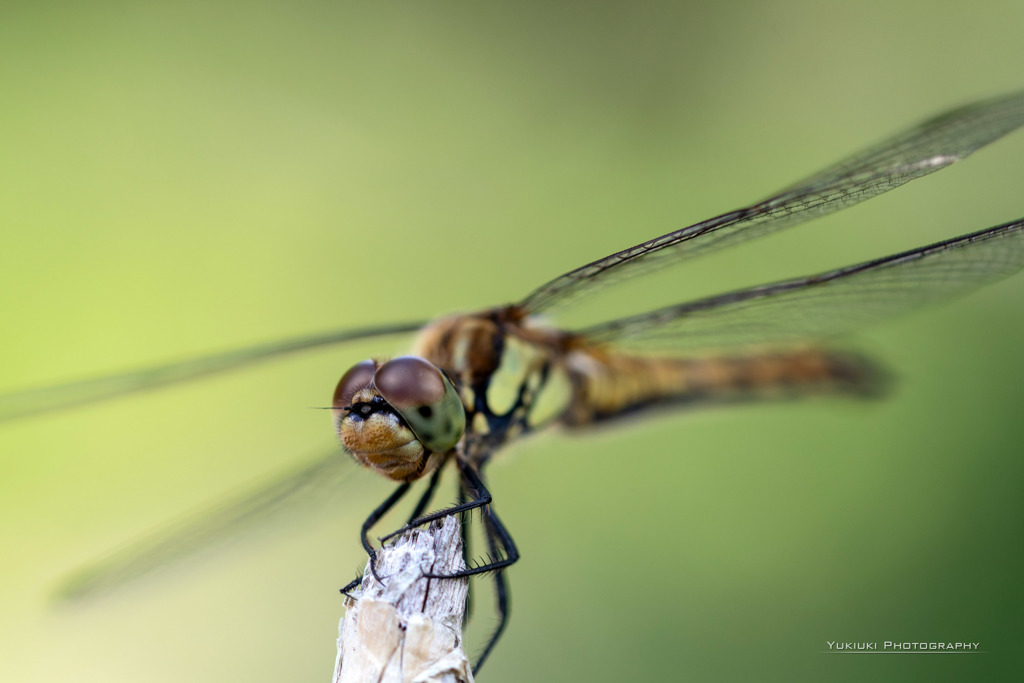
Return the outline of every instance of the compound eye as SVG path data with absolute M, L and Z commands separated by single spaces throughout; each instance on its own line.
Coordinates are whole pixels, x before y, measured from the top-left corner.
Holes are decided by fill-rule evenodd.
M 336 410 L 350 406 L 353 395 L 369 386 L 373 380 L 377 367 L 375 361 L 367 360 L 357 364 L 348 370 L 340 380 L 335 390 L 332 405 Z
M 465 429 L 465 414 L 463 405 L 451 381 L 437 366 L 419 357 L 405 356 L 386 362 L 377 369 L 373 382 L 376 389 L 388 404 L 406 421 L 421 443 L 432 451 L 441 452 L 449 450 L 461 439 Z
M 388 403 L 397 410 L 434 404 L 443 399 L 445 392 L 445 378 L 437 367 L 424 359 L 412 356 L 404 356 L 384 363 L 376 372 L 374 379 L 375 386 Z

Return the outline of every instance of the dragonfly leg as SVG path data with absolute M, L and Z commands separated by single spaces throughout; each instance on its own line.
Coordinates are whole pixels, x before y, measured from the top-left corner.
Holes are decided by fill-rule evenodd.
M 375 579 L 383 585 L 385 583 L 377 573 L 375 565 L 376 553 L 369 540 L 369 531 L 383 516 L 387 514 L 402 497 L 406 494 L 410 487 L 410 483 L 404 483 L 399 486 L 388 498 L 375 509 L 371 513 L 362 525 L 360 539 L 363 547 L 369 558 L 370 569 Z M 361 583 L 361 576 L 342 588 L 340 592 L 346 595 Z
M 351 581 L 343 587 L 339 589 L 339 593 L 346 596 L 348 598 L 355 599 L 352 593 L 362 582 L 362 575 L 357 575 L 356 578 Z
M 470 561 L 470 540 L 469 527 L 465 522 L 465 520 L 461 520 L 460 529 L 460 534 L 462 542 L 462 548 L 463 562 L 464 566 L 468 566 Z M 465 610 L 463 616 L 463 627 L 465 627 L 469 620 L 472 612 L 473 602 L 473 585 L 471 581 L 467 587 L 467 594 L 465 604 Z M 458 492 L 457 504 L 462 504 L 466 502 L 469 497 L 464 485 L 460 480 Z
M 413 519 L 403 527 L 377 540 L 384 542 L 409 530 L 436 520 L 451 516 L 488 505 L 493 498 L 471 466 L 460 463 L 459 466 L 466 488 L 472 495 L 471 500 Z
M 442 467 L 438 467 L 432 475 L 424 492 L 421 496 L 406 525 L 409 526 L 421 515 L 430 503 L 433 497 L 440 479 Z
M 491 634 L 487 644 L 478 658 L 473 668 L 474 674 L 478 674 L 482 666 L 496 645 L 506 627 L 509 616 L 509 598 L 508 583 L 504 571 L 499 570 L 494 572 L 496 603 L 499 620 L 498 625 Z M 487 541 L 490 553 L 494 557 L 500 556 L 499 544 L 506 548 L 506 553 L 510 549 L 517 559 L 518 553 L 507 531 L 499 519 L 491 512 L 485 519 L 485 524 L 487 528 Z
M 426 574 L 425 578 L 461 578 L 499 570 L 514 564 L 520 557 L 518 549 L 507 530 L 491 507 L 486 507 L 482 515 L 486 529 L 490 553 L 486 562 L 451 574 L 437 575 Z M 464 511 L 458 508 L 471 509 L 490 504 L 491 497 L 477 472 L 469 465 L 459 465 L 463 478 L 463 484 L 467 490 L 475 495 L 475 499 L 465 504 L 432 515 L 445 516 Z M 419 523 L 433 520 L 422 518 Z

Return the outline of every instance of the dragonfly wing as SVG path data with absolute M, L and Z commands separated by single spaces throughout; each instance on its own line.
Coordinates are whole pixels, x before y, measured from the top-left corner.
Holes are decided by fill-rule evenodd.
M 949 299 L 1008 276 L 1024 268 L 1024 218 L 1009 223 L 898 254 L 810 276 L 781 281 L 673 306 L 583 329 L 580 334 L 592 343 L 617 345 L 639 350 L 693 352 L 724 348 L 759 346 L 839 335 L 940 300 Z
M 761 236 L 858 203 L 945 167 L 1014 130 L 1024 124 L 1024 93 L 1016 93 L 961 107 L 934 118 L 848 158 L 761 202 L 669 233 L 613 254 L 571 271 L 547 283 L 526 297 L 519 305 L 529 312 L 553 310 L 603 286 L 661 268 L 745 240 Z
M 271 520 L 280 521 L 322 507 L 332 495 L 336 495 L 342 484 L 355 469 L 349 459 L 337 451 L 320 457 L 284 474 L 280 478 L 213 509 L 196 514 L 127 546 L 104 559 L 84 568 L 72 577 L 59 590 L 58 595 L 61 600 L 73 600 L 101 594 L 202 551 L 220 545 L 250 529 L 268 527 Z
M 232 370 L 299 351 L 362 339 L 416 331 L 425 323 L 419 322 L 335 331 L 289 339 L 111 375 L 0 395 L 0 422 L 86 403 L 96 402 Z

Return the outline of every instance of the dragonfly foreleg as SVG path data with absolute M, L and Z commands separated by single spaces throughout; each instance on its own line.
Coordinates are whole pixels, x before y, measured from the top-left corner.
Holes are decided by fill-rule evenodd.
M 411 520 L 403 527 L 378 539 L 382 543 L 405 532 L 433 521 L 465 512 L 488 505 L 492 499 L 491 495 L 471 465 L 459 464 L 466 490 L 471 494 L 470 500 Z
M 369 531 L 383 516 L 387 514 L 408 491 L 410 487 L 410 483 L 404 483 L 399 486 L 388 498 L 375 509 L 371 513 L 364 522 L 361 528 L 360 541 L 369 558 L 369 565 L 371 572 L 378 582 L 384 585 L 384 581 L 377 573 L 375 564 L 376 552 L 369 540 Z M 346 595 L 361 583 L 361 576 L 356 578 L 339 591 Z
M 432 475 L 424 492 L 417 503 L 408 520 L 405 526 L 410 526 L 424 511 L 428 506 L 433 497 L 440 479 L 442 468 L 438 467 Z
M 382 504 L 376 509 L 364 523 L 362 527 L 361 540 L 363 546 L 369 556 L 371 571 L 379 582 L 380 578 L 375 571 L 375 551 L 369 541 L 368 534 L 371 527 L 395 505 L 407 491 L 411 484 L 406 483 L 401 486 Z M 440 478 L 441 468 L 437 468 L 431 477 L 425 490 L 410 517 L 410 522 L 423 512 L 429 504 L 435 492 Z M 361 584 L 362 577 L 358 576 L 339 591 L 350 597 L 349 593 Z
M 357 577 L 343 587 L 339 589 L 340 593 L 351 599 L 357 599 L 351 594 L 355 589 L 361 585 L 363 578 L 361 574 L 356 576 Z

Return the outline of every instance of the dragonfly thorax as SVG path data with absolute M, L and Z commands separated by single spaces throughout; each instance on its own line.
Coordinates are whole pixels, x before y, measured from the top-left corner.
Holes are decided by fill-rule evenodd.
M 564 362 L 570 337 L 565 332 L 547 326 L 513 306 L 487 310 L 474 314 L 448 317 L 436 321 L 422 331 L 415 346 L 415 352 L 440 367 L 455 381 L 467 415 L 467 433 L 459 452 L 461 457 L 479 466 L 504 444 L 559 419 L 570 406 L 573 396 L 572 384 Z

